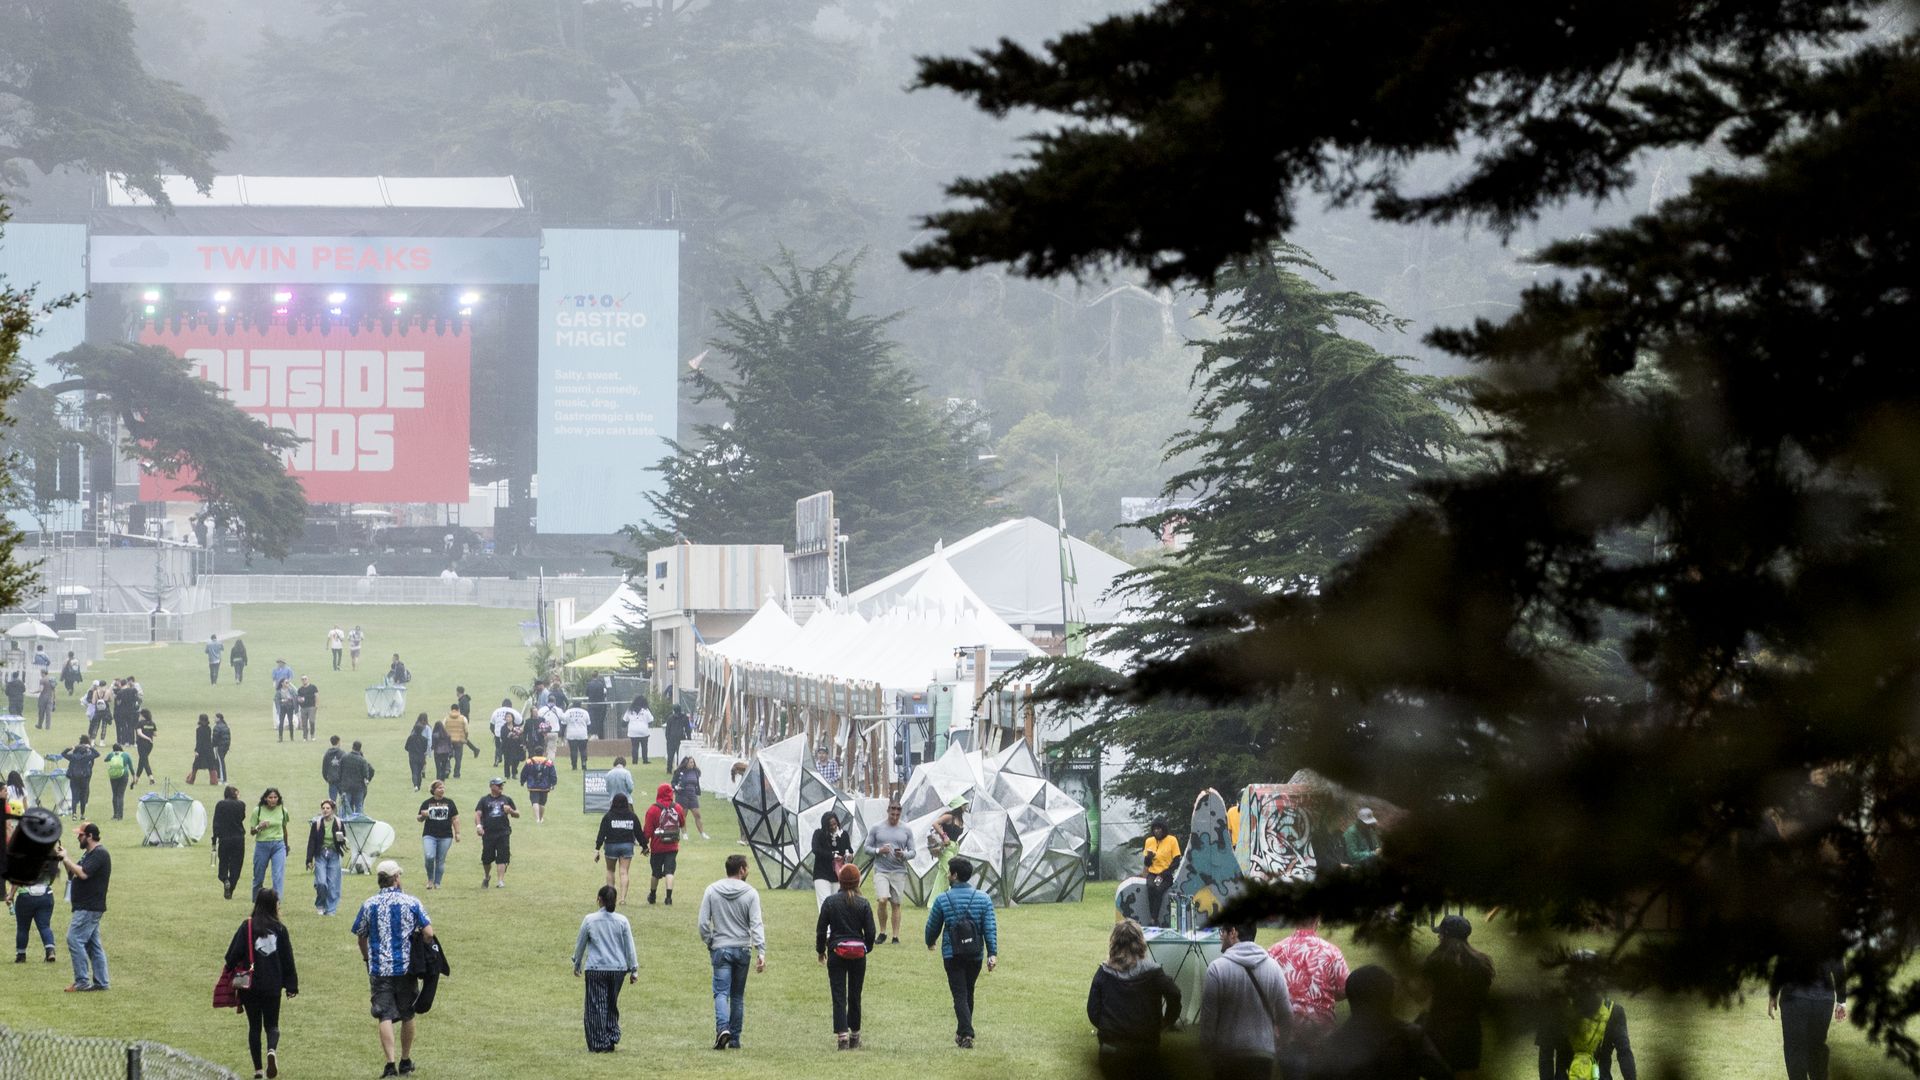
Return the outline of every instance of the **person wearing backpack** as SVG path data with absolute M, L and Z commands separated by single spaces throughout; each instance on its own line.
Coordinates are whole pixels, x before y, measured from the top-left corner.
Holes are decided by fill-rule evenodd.
M 521 768 L 520 782 L 527 788 L 537 824 L 544 824 L 544 810 L 549 794 L 557 784 L 557 770 L 554 762 L 542 752 L 529 758 Z
M 340 798 L 339 769 L 341 759 L 345 756 L 345 752 L 340 746 L 340 736 L 330 736 L 328 749 L 323 755 L 321 766 L 321 775 L 327 786 L 327 798 L 338 804 Z
M 112 819 L 119 820 L 123 818 L 124 796 L 134 767 L 132 758 L 119 743 L 113 743 L 110 752 L 104 757 L 104 764 L 111 787 L 112 801 Z
M 656 802 L 649 807 L 643 824 L 650 861 L 651 877 L 647 902 L 655 904 L 658 890 L 664 880 L 667 906 L 672 906 L 675 870 L 686 812 L 675 800 L 672 784 L 662 783 L 657 789 Z
M 973 865 L 968 859 L 956 856 L 948 864 L 949 887 L 932 902 L 925 928 L 925 942 L 930 952 L 939 942 L 956 1018 L 956 1047 L 970 1050 L 974 1043 L 975 985 L 983 967 L 990 972 L 997 966 L 997 924 L 992 900 L 988 895 L 972 886 Z
M 1222 953 L 1209 964 L 1205 974 L 1196 1040 L 1208 1052 L 1216 1080 L 1266 1080 L 1274 1073 L 1275 1061 L 1291 1024 L 1291 1008 L 1285 976 L 1278 962 L 1256 944 L 1254 924 L 1222 926 L 1220 932 Z

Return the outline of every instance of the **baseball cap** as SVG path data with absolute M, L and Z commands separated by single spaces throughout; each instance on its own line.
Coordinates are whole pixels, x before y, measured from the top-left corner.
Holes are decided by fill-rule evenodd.
M 498 777 L 493 777 L 488 782 L 489 786 L 504 786 L 505 782 L 504 778 Z
M 1356 815 L 1357 819 L 1361 822 L 1370 825 L 1377 824 L 1377 816 L 1371 807 L 1361 807 Z

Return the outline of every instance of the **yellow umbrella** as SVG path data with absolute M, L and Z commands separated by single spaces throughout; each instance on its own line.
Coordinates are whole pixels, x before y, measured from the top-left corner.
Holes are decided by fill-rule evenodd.
M 618 646 L 605 649 L 577 659 L 568 663 L 564 666 L 571 669 L 590 669 L 623 670 L 637 669 L 640 665 L 634 655 L 627 650 Z

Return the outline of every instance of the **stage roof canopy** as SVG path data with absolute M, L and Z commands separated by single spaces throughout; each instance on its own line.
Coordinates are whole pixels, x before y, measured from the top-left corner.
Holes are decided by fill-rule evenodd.
M 163 191 L 176 208 L 261 207 L 475 209 L 520 210 L 526 206 L 513 176 L 479 177 L 299 177 L 228 175 L 214 177 L 209 194 L 202 195 L 189 177 L 163 176 Z M 119 179 L 107 178 L 106 206 L 117 208 L 150 208 L 156 205 L 149 197 L 126 187 Z

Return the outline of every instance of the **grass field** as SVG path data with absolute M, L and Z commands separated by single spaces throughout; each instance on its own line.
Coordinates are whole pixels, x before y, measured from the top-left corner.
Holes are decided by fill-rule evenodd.
M 394 851 L 442 936 L 453 971 L 432 1014 L 422 1018 L 415 1055 L 422 1077 L 593 1077 L 721 1068 L 734 1077 L 793 1077 L 831 1070 L 853 1077 L 904 1077 L 914 1073 L 1025 1079 L 1087 1073 L 1093 1045 L 1084 1013 L 1085 992 L 1111 924 L 1111 883 L 1090 885 L 1084 903 L 1004 910 L 1000 917 L 1001 969 L 981 979 L 976 1050 L 956 1051 L 940 962 L 915 943 L 880 948 L 868 971 L 863 1053 L 834 1055 L 825 975 L 811 954 L 814 907 L 810 892 L 763 893 L 771 947 L 768 971 L 749 980 L 745 1051 L 723 1056 L 712 1051 L 709 968 L 694 929 L 700 893 L 739 847 L 726 804 L 709 800 L 708 840 L 683 845 L 675 907 L 647 907 L 637 886 L 630 908 L 641 958 L 641 982 L 622 995 L 624 1040 L 617 1055 L 588 1055 L 581 1035 L 579 983 L 570 975 L 570 947 L 604 873 L 591 859 L 596 820 L 581 814 L 578 783 L 564 767 L 544 827 L 525 817 L 516 825 L 510 887 L 482 892 L 470 812 L 490 773 L 490 750 L 472 759 L 449 793 L 468 813 L 442 891 L 424 893 L 416 809 L 402 746 L 408 721 L 367 719 L 359 695 L 398 650 L 415 673 L 409 711 L 441 715 L 462 683 L 484 715 L 513 683 L 529 680 L 513 611 L 460 608 L 253 606 L 235 610 L 253 661 L 246 685 L 209 685 L 199 644 L 118 647 L 90 675 L 138 674 L 160 727 L 154 764 L 162 777 L 180 783 L 190 763 L 194 716 L 219 710 L 235 725 L 229 772 L 250 804 L 266 785 L 280 786 L 297 818 L 314 813 L 325 791 L 318 769 L 327 734 L 363 740 L 378 771 L 366 809 L 400 833 Z M 207 848 L 142 848 L 132 817 L 113 823 L 103 773 L 91 808 L 115 861 L 104 933 L 114 988 L 106 994 L 66 995 L 65 903 L 55 913 L 61 963 L 14 966 L 0 1020 L 17 1028 L 156 1039 L 249 1073 L 243 1018 L 210 1009 L 210 991 L 225 945 L 246 912 L 244 900 L 223 901 Z M 348 876 L 340 916 L 325 920 L 312 912 L 310 875 L 299 872 L 304 830 L 289 861 L 286 909 L 303 990 L 283 1011 L 282 1072 L 292 1078 L 375 1077 L 382 1064 L 367 1007 L 366 977 L 349 930 L 351 912 L 373 889 L 372 878 Z M 1760 995 L 1729 1011 L 1682 1009 L 1644 1000 L 1627 1001 L 1644 1076 L 1661 1076 L 1682 1063 L 1696 1079 L 1779 1076 L 1779 1036 Z M 319 742 L 276 743 L 269 718 L 267 673 L 281 655 L 320 686 Z M 323 639 L 334 622 L 363 625 L 369 637 L 361 671 L 333 673 Z M 1887 1071 L 1858 1032 L 1846 1026 L 1833 1032 L 1836 1074 L 1877 1076 Z M 1505 981 L 1533 970 L 1515 944 L 1487 930 L 1475 942 L 1495 954 Z M 1499 1054 L 1483 1077 L 1532 1077 L 1531 1051 L 1517 1044 Z M 54 742 L 37 738 L 40 749 L 57 749 L 79 735 L 83 715 L 63 696 Z M 652 774 L 635 770 L 644 792 L 665 776 L 657 759 Z M 194 792 L 211 806 L 219 789 L 202 785 Z M 1182 1036 L 1175 1052 L 1197 1055 Z

